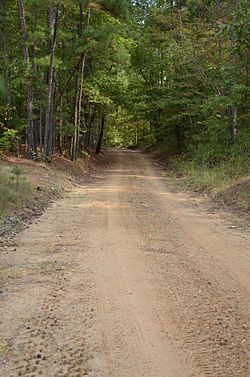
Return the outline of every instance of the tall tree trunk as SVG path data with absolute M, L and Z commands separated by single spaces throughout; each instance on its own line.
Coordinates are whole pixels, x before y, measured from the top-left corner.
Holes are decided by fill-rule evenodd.
M 49 21 L 51 29 L 51 38 L 50 57 L 50 61 L 48 79 L 48 92 L 46 113 L 45 120 L 44 144 L 44 159 L 47 160 L 52 156 L 53 150 L 54 127 L 53 126 L 54 119 L 53 118 L 53 111 L 54 105 L 53 107 L 54 97 L 54 60 L 56 44 L 57 25 L 58 15 L 58 7 L 49 7 Z
M 84 55 L 81 68 L 80 79 L 80 88 L 78 108 L 78 119 L 77 136 L 77 152 L 78 154 L 79 140 L 80 136 L 81 116 L 82 105 L 83 91 L 83 85 L 84 75 L 86 60 L 86 54 L 84 54 Z
M 42 104 L 40 103 L 39 120 L 39 138 L 40 154 L 40 159 L 43 160 L 43 140 L 42 125 L 43 115 L 42 108 Z
M 80 72 L 77 76 L 76 81 L 76 91 L 75 102 L 74 121 L 75 125 L 73 141 L 72 150 L 72 156 L 71 158 L 73 161 L 77 159 L 79 142 L 80 133 L 81 115 L 82 104 L 83 88 L 83 83 L 85 67 L 86 59 L 86 53 L 84 53 L 82 57 L 81 65 L 80 68 Z M 80 12 L 79 33 L 79 37 L 83 36 L 82 35 L 83 29 L 83 7 L 81 3 L 80 6 Z M 90 22 L 90 9 L 89 7 L 88 14 L 87 26 L 89 26 Z
M 2 43 L 3 55 L 4 67 L 4 71 L 6 86 L 7 111 L 7 126 L 10 127 L 11 125 L 11 95 L 10 74 L 9 67 L 8 46 L 8 42 L 7 35 L 5 27 L 6 24 L 4 15 L 5 13 L 5 2 L 6 1 L 2 0 L 0 12 L 0 30 L 2 34 Z
M 78 127 L 78 114 L 79 96 L 79 75 L 77 75 L 75 87 L 75 99 L 74 118 L 74 135 L 72 138 L 71 156 L 71 160 L 74 161 L 76 160 L 76 147 L 77 143 Z
M 180 151 L 182 147 L 182 142 L 181 131 L 181 127 L 178 123 L 175 127 L 175 132 L 177 144 L 177 149 Z
M 92 129 L 94 126 L 96 114 L 96 106 L 95 104 L 93 108 L 90 107 L 89 109 L 88 118 L 86 124 L 86 132 L 84 136 L 84 147 L 89 151 L 91 148 L 91 137 Z
M 60 112 L 59 129 L 59 153 L 62 154 L 63 152 L 63 97 L 61 97 L 60 104 Z
M 231 96 L 234 102 L 235 102 L 236 92 L 237 78 L 236 73 L 236 68 L 238 64 L 238 57 L 236 51 L 235 51 L 237 46 L 238 40 L 237 36 L 235 32 L 236 17 L 235 13 L 237 9 L 237 8 L 240 4 L 240 0 L 233 0 L 233 7 L 232 11 L 234 12 L 233 21 L 233 33 L 231 39 L 232 52 L 233 70 L 234 70 L 232 76 L 233 79 L 231 91 Z M 231 138 L 232 143 L 234 143 L 237 135 L 238 121 L 238 109 L 236 103 L 234 103 L 230 106 L 229 111 L 229 127 Z
M 34 158 L 34 135 L 33 112 L 33 96 L 31 79 L 30 74 L 30 60 L 28 47 L 27 40 L 27 29 L 24 8 L 22 0 L 18 0 L 18 5 L 21 22 L 22 39 L 23 45 L 23 51 L 24 59 L 27 71 L 26 85 L 27 101 L 27 117 L 28 125 L 27 130 L 28 154 L 29 158 Z
M 104 130 L 105 122 L 106 118 L 106 114 L 103 112 L 102 116 L 101 114 L 100 129 L 99 134 L 96 147 L 95 152 L 98 155 L 100 153 L 102 145 Z
M 218 38 L 217 40 L 218 44 L 218 48 L 219 62 L 221 68 L 223 65 L 223 43 L 222 34 L 221 30 L 219 30 L 218 34 Z M 221 74 L 220 80 L 221 78 L 221 84 L 219 89 L 219 93 L 221 97 L 224 97 L 225 95 L 225 88 L 223 75 Z M 216 8 L 216 14 L 220 16 L 221 18 L 222 14 L 221 0 L 216 0 L 216 5 L 215 10 Z M 222 120 L 223 119 L 225 118 L 225 112 L 223 108 L 221 111 Z M 218 21 L 217 21 L 220 26 L 221 21 L 219 19 Z
M 230 125 L 229 123 L 231 138 L 232 143 L 234 143 L 237 135 L 237 131 L 238 121 L 237 123 L 238 110 L 236 105 L 231 105 L 229 109 Z

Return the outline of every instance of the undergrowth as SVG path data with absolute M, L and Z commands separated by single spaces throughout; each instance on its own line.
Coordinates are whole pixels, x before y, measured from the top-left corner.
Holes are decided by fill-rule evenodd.
M 14 210 L 18 210 L 21 206 L 32 198 L 33 189 L 30 183 L 22 176 L 22 172 L 19 167 L 15 167 L 11 169 L 0 168 L 0 217 L 5 215 Z
M 212 164 L 196 155 L 188 157 L 184 154 L 178 154 L 176 150 L 168 148 L 164 145 L 159 144 L 144 150 L 150 153 L 167 169 L 168 173 L 181 187 L 199 192 L 205 193 L 211 197 L 214 201 L 237 210 L 239 209 L 245 212 L 250 211 L 250 173 L 249 168 L 250 164 L 249 157 L 244 153 L 238 154 L 233 154 L 223 161 Z
M 173 174 L 179 173 L 183 177 L 182 184 L 188 188 L 194 189 L 198 191 L 213 195 L 214 199 L 219 201 L 223 204 L 236 208 L 246 210 L 250 210 L 250 196 L 249 189 L 250 185 L 249 166 L 249 162 L 247 159 L 239 158 L 236 160 L 229 160 L 213 167 L 205 165 L 200 165 L 191 161 L 187 160 L 182 157 L 170 157 L 170 164 L 172 168 Z
M 181 157 L 173 158 L 173 156 L 170 160 L 173 167 L 179 171 L 186 177 L 187 183 L 201 191 L 209 191 L 215 193 L 225 188 L 239 180 L 239 179 L 248 175 L 249 174 L 248 167 L 249 166 L 246 160 L 228 161 L 220 164 L 216 166 L 210 167 L 206 165 L 200 165 L 188 160 L 186 160 Z

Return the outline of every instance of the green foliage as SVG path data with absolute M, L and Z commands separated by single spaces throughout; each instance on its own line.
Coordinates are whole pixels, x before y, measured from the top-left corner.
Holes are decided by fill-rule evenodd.
M 121 108 L 116 108 L 110 114 L 107 121 L 107 127 L 105 137 L 105 145 L 109 147 L 116 147 L 141 146 L 144 144 L 149 144 L 155 142 L 152 138 L 152 134 L 150 130 L 150 126 L 145 121 L 137 120 L 133 119 L 133 116 L 126 111 Z
M 32 85 L 35 149 L 42 151 L 48 98 L 48 72 L 51 60 L 51 32 L 48 20 L 49 9 L 54 5 L 59 9 L 53 70 L 54 81 L 51 111 L 51 138 L 54 151 L 70 155 L 73 141 L 77 137 L 77 154 L 94 149 L 98 140 L 101 118 L 106 115 L 105 143 L 109 146 L 122 146 L 161 143 L 184 154 L 198 166 L 215 167 L 226 161 L 241 158 L 249 148 L 250 103 L 249 98 L 249 5 L 247 0 L 239 2 L 193 0 L 173 2 L 169 0 L 143 1 L 112 0 L 84 1 L 65 0 L 44 2 L 40 0 L 24 1 L 28 36 L 29 64 L 24 63 L 22 36 L 16 3 L 6 0 L 0 10 L 3 53 L 0 57 L 0 148 L 3 153 L 14 150 L 18 144 L 25 146 L 27 138 L 27 83 Z M 80 110 L 77 103 L 82 85 Z
M 90 154 L 86 151 L 81 151 L 81 157 L 88 160 L 89 158 L 90 160 Z
M 152 132 L 157 143 L 174 144 L 180 153 L 185 153 L 196 165 L 213 167 L 236 157 L 242 159 L 250 145 L 249 128 L 249 55 L 246 50 L 249 38 L 249 8 L 244 1 L 236 5 L 232 3 L 227 4 L 223 1 L 219 2 L 191 1 L 173 4 L 169 1 L 156 1 L 154 2 L 136 2 L 136 12 L 135 27 L 137 31 L 136 42 L 132 51 L 132 61 L 134 70 L 141 79 L 130 80 L 130 92 L 135 93 L 130 109 L 134 113 L 140 118 L 150 123 Z
M 11 173 L 14 175 L 16 182 L 16 190 L 19 190 L 20 186 L 20 178 L 23 171 L 21 167 L 17 166 L 16 166 L 11 169 Z
M 12 129 L 4 128 L 2 135 L 0 138 L 0 153 L 4 154 L 5 153 L 9 151 L 12 148 L 16 147 L 17 144 L 19 140 L 18 133 L 18 131 L 14 129 Z
M 0 173 L 0 206 L 1 216 L 5 215 L 14 209 L 15 211 L 23 205 L 23 204 L 28 202 L 31 198 L 33 190 L 32 186 L 21 176 L 23 170 L 18 166 L 16 166 L 11 170 L 5 168 L 1 168 Z
M 20 177 L 20 175 L 21 175 L 23 171 L 21 167 L 20 166 L 16 166 L 11 169 L 11 173 L 15 175 L 16 177 Z
M 232 159 L 228 161 L 222 163 L 211 168 L 206 165 L 201 165 L 194 162 L 190 160 L 186 161 L 181 159 L 172 161 L 176 168 L 184 174 L 187 179 L 187 184 L 193 188 L 197 189 L 201 191 L 206 191 L 216 193 L 226 188 L 229 184 L 231 185 L 235 181 L 244 175 L 247 175 L 249 172 L 248 165 L 250 161 L 239 157 L 236 160 Z
M 5 97 L 6 90 L 5 87 L 5 81 L 3 77 L 2 76 L 1 74 L 0 76 L 0 98 L 3 97 Z

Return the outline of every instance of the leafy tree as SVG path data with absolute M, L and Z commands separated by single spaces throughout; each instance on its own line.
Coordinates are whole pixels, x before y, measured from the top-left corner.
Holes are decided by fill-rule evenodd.
M 233 159 L 245 155 L 250 141 L 249 128 L 249 1 L 203 0 L 130 0 L 51 0 L 47 2 L 40 0 L 21 0 L 15 1 L 5 0 L 0 3 L 1 54 L 0 59 L 0 143 L 4 149 L 6 135 L 15 135 L 19 151 L 31 158 L 51 159 L 54 153 L 61 153 L 75 160 L 85 151 L 95 150 L 99 154 L 103 139 L 106 145 L 122 145 L 147 143 L 161 143 L 186 154 L 195 161 L 213 166 L 224 160 Z

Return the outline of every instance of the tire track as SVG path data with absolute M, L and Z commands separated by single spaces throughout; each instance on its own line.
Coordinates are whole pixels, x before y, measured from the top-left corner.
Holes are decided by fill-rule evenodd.
M 131 223 L 136 224 L 145 239 L 144 249 L 151 269 L 154 265 L 160 288 L 158 296 L 159 301 L 168 300 L 170 304 L 164 313 L 155 308 L 157 320 L 162 324 L 162 328 L 171 328 L 172 338 L 188 353 L 195 363 L 203 372 L 205 376 L 228 377 L 234 376 L 247 377 L 249 373 L 249 353 L 247 341 L 249 337 L 248 314 L 249 303 L 245 303 L 247 295 L 225 272 L 220 270 L 211 258 L 203 251 L 203 259 L 199 258 L 200 248 L 192 239 L 187 239 L 176 221 L 166 212 L 166 208 L 158 197 L 150 181 L 135 180 L 133 203 L 141 203 L 133 208 Z M 148 208 L 144 203 L 151 203 Z M 140 162 L 144 166 L 145 160 Z M 150 230 L 147 228 L 150 223 Z M 147 217 L 147 222 L 143 221 Z M 163 286 L 163 281 L 167 283 Z
M 73 232 L 68 226 L 71 222 L 73 214 L 76 222 L 82 225 L 85 221 L 85 214 L 78 210 L 78 206 L 83 202 L 74 197 L 65 199 L 67 205 L 64 211 L 56 209 L 49 214 L 44 216 L 55 233 L 53 239 L 47 238 L 41 248 L 40 242 L 43 222 L 32 226 L 29 232 L 29 243 L 34 247 L 33 254 L 39 256 L 38 260 L 32 263 L 32 275 L 29 279 L 33 285 L 35 281 L 43 281 L 44 288 L 41 295 L 34 301 L 27 319 L 19 327 L 13 340 L 11 340 L 12 345 L 5 362 L 3 376 L 8 377 L 36 377 L 40 376 L 51 377 L 74 377 L 93 376 L 91 364 L 96 350 L 87 348 L 88 331 L 94 324 L 93 281 L 91 277 L 90 264 L 87 253 L 83 249 L 84 234 L 76 227 Z M 27 253 L 27 243 L 21 239 L 21 249 L 17 251 L 21 254 L 25 250 L 24 258 L 27 264 L 30 257 Z M 58 211 L 62 216 L 63 221 L 58 223 Z M 22 267 L 25 262 L 21 261 Z M 92 336 L 95 331 L 91 331 Z
M 127 217 L 128 210 L 124 210 L 127 205 L 123 190 L 113 190 L 113 187 L 119 187 L 115 181 L 111 180 L 105 187 L 104 193 L 94 196 L 95 202 L 104 203 L 103 210 L 92 214 L 90 229 L 94 229 L 90 233 L 88 243 L 91 252 L 96 254 L 96 271 L 97 291 L 99 306 L 99 316 L 102 326 L 103 352 L 105 356 L 106 366 L 102 376 L 109 377 L 126 377 L 130 376 L 143 377 L 172 377 L 183 376 L 183 370 L 181 364 L 179 365 L 167 339 L 163 338 L 156 323 L 152 323 L 151 308 L 152 288 L 143 271 L 143 263 L 138 257 L 138 251 L 141 241 L 136 233 L 128 231 L 128 226 L 123 223 L 120 208 L 124 209 L 122 213 Z M 142 283 L 138 284 L 138 273 L 131 265 L 135 262 L 138 266 L 138 272 L 141 276 L 142 281 L 151 290 L 149 300 L 145 300 L 148 294 Z M 192 375 L 186 367 L 185 377 Z

